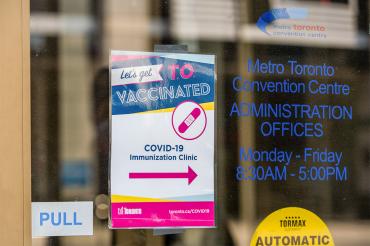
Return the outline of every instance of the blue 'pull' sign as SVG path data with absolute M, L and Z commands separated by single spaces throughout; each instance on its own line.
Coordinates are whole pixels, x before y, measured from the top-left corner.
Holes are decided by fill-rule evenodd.
M 88 235 L 93 235 L 93 202 L 34 202 L 32 205 L 32 237 L 57 236 L 65 236 Z
M 73 212 L 73 214 L 66 212 L 41 212 L 40 215 L 40 226 L 42 226 L 47 223 L 51 223 L 51 225 L 55 226 L 66 225 L 64 226 L 73 225 L 82 225 L 82 222 L 79 222 L 77 216 L 78 218 L 78 216 L 77 212 Z M 71 220 L 68 220 L 69 217 L 71 217 Z M 73 220 L 72 218 L 73 216 Z

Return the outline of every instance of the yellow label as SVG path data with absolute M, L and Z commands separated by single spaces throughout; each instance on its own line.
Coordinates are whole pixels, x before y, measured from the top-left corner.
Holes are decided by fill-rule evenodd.
M 251 241 L 250 246 L 290 246 L 294 245 L 303 246 L 335 246 L 331 233 L 325 223 L 315 214 L 305 209 L 296 207 L 288 207 L 286 208 L 280 209 L 272 213 L 261 222 L 254 233 Z

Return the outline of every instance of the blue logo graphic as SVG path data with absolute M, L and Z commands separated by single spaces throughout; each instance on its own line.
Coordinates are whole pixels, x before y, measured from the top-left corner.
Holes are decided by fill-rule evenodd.
M 267 32 L 266 27 L 273 22 L 279 19 L 303 19 L 307 17 L 308 13 L 307 9 L 301 8 L 275 8 L 277 9 L 272 9 L 263 13 L 258 20 L 256 24 L 256 25 L 260 30 L 269 35 L 271 34 Z

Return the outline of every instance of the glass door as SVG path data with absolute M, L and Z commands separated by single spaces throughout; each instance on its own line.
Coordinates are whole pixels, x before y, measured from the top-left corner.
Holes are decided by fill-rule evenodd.
M 93 236 L 67 236 L 32 238 L 32 245 L 245 245 L 249 245 L 257 226 L 272 213 L 284 208 L 299 207 L 313 213 L 326 224 L 336 245 L 369 245 L 370 215 L 370 175 L 369 28 L 369 1 L 351 0 L 263 0 L 256 1 L 236 0 L 190 0 L 186 1 L 174 0 L 80 0 L 31 0 L 30 6 L 32 175 L 32 202 L 93 201 Z M 110 201 L 109 191 L 110 115 L 109 50 L 153 52 L 155 44 L 184 44 L 190 53 L 217 55 L 215 158 L 216 170 L 216 215 L 217 227 L 213 229 L 189 229 L 158 236 L 152 229 L 112 230 L 108 228 Z M 283 216 L 285 223 L 297 223 Z M 261 243 L 256 245 L 277 245 L 276 244 Z

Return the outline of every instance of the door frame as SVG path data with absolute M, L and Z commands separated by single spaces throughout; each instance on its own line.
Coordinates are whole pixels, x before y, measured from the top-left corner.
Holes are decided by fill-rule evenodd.
M 31 245 L 31 152 L 30 93 L 30 36 L 29 23 L 30 9 L 29 0 L 0 0 L 0 28 L 1 32 L 0 45 L 0 112 L 1 116 L 0 125 L 0 164 L 1 168 L 0 177 L 0 189 L 2 200 L 0 204 L 1 217 L 0 232 L 0 241 L 2 245 Z

